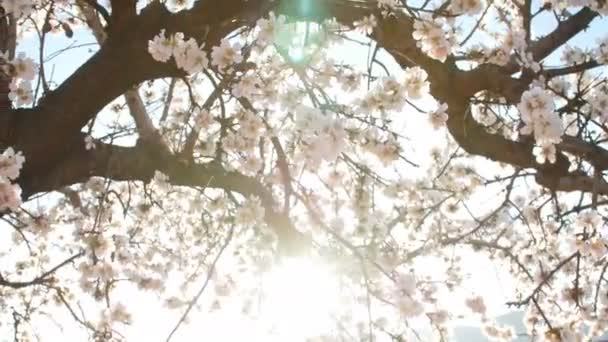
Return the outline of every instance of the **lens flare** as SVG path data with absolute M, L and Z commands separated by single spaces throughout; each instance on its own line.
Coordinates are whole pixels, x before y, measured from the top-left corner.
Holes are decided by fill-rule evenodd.
M 287 259 L 275 269 L 268 273 L 265 279 L 264 294 L 261 305 L 261 313 L 263 318 L 272 326 L 273 332 L 285 339 L 291 341 L 303 340 L 307 337 L 326 332 L 333 326 L 332 313 L 336 313 L 339 306 L 340 290 L 338 279 L 332 273 L 328 266 L 320 263 L 316 263 L 311 260 L 302 258 Z

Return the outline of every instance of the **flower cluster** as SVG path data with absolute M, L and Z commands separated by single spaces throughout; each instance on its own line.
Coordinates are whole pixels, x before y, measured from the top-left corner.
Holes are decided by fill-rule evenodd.
M 241 76 L 239 81 L 232 88 L 232 93 L 236 98 L 240 97 L 251 98 L 255 94 L 256 90 L 259 86 L 260 81 L 258 76 L 253 72 L 249 72 Z
M 561 59 L 567 64 L 580 64 L 584 63 L 587 56 L 589 54 L 579 47 L 566 46 L 563 51 Z
M 262 222 L 265 214 L 265 210 L 259 198 L 254 196 L 249 198 L 237 212 L 235 218 L 236 223 L 247 226 L 255 224 L 258 224 Z
M 155 60 L 161 62 L 167 62 L 173 56 L 178 67 L 188 73 L 191 74 L 201 71 L 208 67 L 208 59 L 204 47 L 204 43 L 199 46 L 194 37 L 184 41 L 184 34 L 179 32 L 170 37 L 165 36 L 165 30 L 162 29 L 160 33 L 148 42 L 148 51 Z
M 492 62 L 499 65 L 505 65 L 510 61 L 511 55 L 514 51 L 519 52 L 525 51 L 527 46 L 526 39 L 526 35 L 525 31 L 520 29 L 515 28 L 509 30 L 506 34 L 499 39 L 499 45 L 491 59 Z
M 533 134 L 538 147 L 534 151 L 537 158 L 538 162 L 543 163 L 548 159 L 552 164 L 556 159 L 555 144 L 561 142 L 561 138 L 564 129 L 562 120 L 555 111 L 554 101 L 552 95 L 545 89 L 538 87 L 534 87 L 522 94 L 521 100 L 518 106 L 524 126 L 521 130 L 521 134 Z
M 212 59 L 212 64 L 220 69 L 226 69 L 234 64 L 242 62 L 243 58 L 241 54 L 241 46 L 239 42 L 232 44 L 227 40 L 225 39 L 221 41 L 220 46 L 213 47 L 211 55 Z
M 238 120 L 239 127 L 236 131 L 230 132 L 222 139 L 222 145 L 226 150 L 248 155 L 248 157 L 253 157 L 253 151 L 264 129 L 264 124 L 261 118 L 251 112 L 244 110 L 242 110 L 237 113 L 236 117 Z
M 587 100 L 590 106 L 591 114 L 592 118 L 599 118 L 603 121 L 608 121 L 608 89 L 605 87 L 598 87 L 593 90 Z
M 301 149 L 309 166 L 317 166 L 322 160 L 333 161 L 341 154 L 346 145 L 346 132 L 341 121 L 330 116 L 329 113 L 322 113 L 319 109 L 301 105 L 296 111 L 296 129 L 302 133 Z
M 444 126 L 448 119 L 448 116 L 446 112 L 448 108 L 448 105 L 444 103 L 441 103 L 436 110 L 429 115 L 429 121 L 431 125 L 434 129 L 438 129 Z
M 416 298 L 417 290 L 416 278 L 410 274 L 402 274 L 397 275 L 396 284 L 396 290 L 393 292 L 394 300 L 397 304 L 399 310 L 403 317 L 409 318 L 419 316 L 424 312 L 424 308 L 421 302 Z
M 12 80 L 9 86 L 10 91 L 9 94 L 9 99 L 17 106 L 29 105 L 33 100 L 32 86 L 31 81 L 36 77 L 36 63 L 34 63 L 33 59 L 26 57 L 25 53 L 21 52 L 15 59 L 4 65 L 3 70 Z M 3 59 L 7 59 L 5 55 Z
M 377 20 L 373 14 L 364 17 L 360 20 L 354 22 L 354 25 L 357 30 L 362 33 L 368 35 L 372 33 L 374 29 L 377 25 Z
M 398 0 L 377 0 L 378 6 L 382 11 L 382 16 L 386 16 L 397 8 L 400 4 Z
M 282 28 L 286 23 L 287 18 L 283 15 L 276 16 L 273 12 L 270 12 L 268 18 L 262 18 L 258 20 L 256 24 L 259 30 L 257 37 L 257 43 L 261 46 L 265 46 L 273 42 L 274 42 L 277 30 Z
M 428 76 L 425 70 L 417 66 L 415 67 L 407 68 L 405 71 L 405 88 L 407 95 L 407 97 L 414 100 L 422 98 L 426 94 L 428 94 L 429 90 L 430 84 L 427 79 Z
M 394 136 L 390 135 L 384 139 L 376 129 L 369 129 L 364 135 L 362 143 L 362 148 L 366 151 L 371 153 L 377 157 L 383 165 L 387 166 L 388 165 L 399 158 L 399 154 L 401 150 L 401 146 Z
M 478 13 L 482 10 L 484 5 L 483 1 L 479 0 L 455 0 L 457 1 L 452 1 L 450 5 L 450 9 L 456 14 L 460 14 L 462 13 L 470 15 L 474 15 Z
M 4 211 L 7 209 L 14 211 L 18 209 L 21 204 L 21 197 L 20 199 L 21 189 L 18 184 L 12 183 L 18 176 L 25 160 L 21 152 L 16 152 L 9 146 L 0 157 L 0 211 Z
M 387 111 L 394 111 L 401 110 L 406 103 L 407 95 L 406 86 L 398 81 L 393 77 L 385 78 L 362 98 L 358 102 L 360 110 L 365 112 L 376 111 L 383 113 Z M 412 86 L 416 83 L 416 79 L 412 79 Z M 408 81 L 406 78 L 406 84 Z
M 434 18 L 429 15 L 423 15 L 420 19 L 415 21 L 414 26 L 413 38 L 417 40 L 417 44 L 423 52 L 432 58 L 439 60 L 443 62 L 451 52 L 455 43 L 453 34 L 444 28 L 445 24 L 445 20 L 440 17 Z

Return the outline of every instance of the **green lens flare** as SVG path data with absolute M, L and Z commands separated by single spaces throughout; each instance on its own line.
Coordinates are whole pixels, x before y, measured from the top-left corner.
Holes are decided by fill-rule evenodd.
M 325 33 L 322 25 L 316 23 L 306 22 L 291 22 L 277 28 L 275 36 L 275 45 L 280 53 L 285 57 L 289 58 L 290 62 L 298 64 L 306 64 L 310 62 L 312 58 L 321 48 L 325 40 Z

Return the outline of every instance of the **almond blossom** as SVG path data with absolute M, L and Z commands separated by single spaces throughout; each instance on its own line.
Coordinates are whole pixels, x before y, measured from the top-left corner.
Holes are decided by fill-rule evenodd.
M 219 46 L 214 46 L 211 53 L 212 63 L 215 67 L 216 66 L 221 69 L 225 69 L 235 64 L 242 62 L 243 58 L 241 54 L 241 47 L 240 43 L 236 43 L 232 44 L 227 40 L 222 40 Z
M 451 52 L 453 43 L 453 39 L 450 33 L 444 29 L 444 21 L 440 18 L 433 18 L 429 16 L 423 16 L 421 19 L 414 22 L 414 27 L 413 38 L 418 41 L 417 44 L 421 49 L 425 53 L 432 58 L 442 61 L 444 61 Z

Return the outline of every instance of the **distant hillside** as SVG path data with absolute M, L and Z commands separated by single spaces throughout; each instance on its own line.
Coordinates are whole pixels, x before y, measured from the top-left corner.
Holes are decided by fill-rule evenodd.
M 529 337 L 524 336 L 526 331 L 523 322 L 523 312 L 511 312 L 497 318 L 498 322 L 514 327 L 516 333 L 519 337 L 512 341 L 517 342 L 528 342 L 530 341 Z M 489 342 L 490 340 L 484 336 L 479 328 L 473 327 L 462 326 L 454 329 L 455 342 Z M 601 338 L 597 340 L 597 342 L 604 341 L 608 341 L 608 333 Z
M 454 329 L 455 342 L 486 342 L 491 341 L 485 337 L 479 328 L 475 327 L 462 326 Z M 511 326 L 515 328 L 516 335 L 522 335 L 526 333 L 523 323 L 523 312 L 513 312 L 497 317 L 497 322 Z M 515 342 L 528 342 L 529 338 L 524 336 L 513 340 Z

